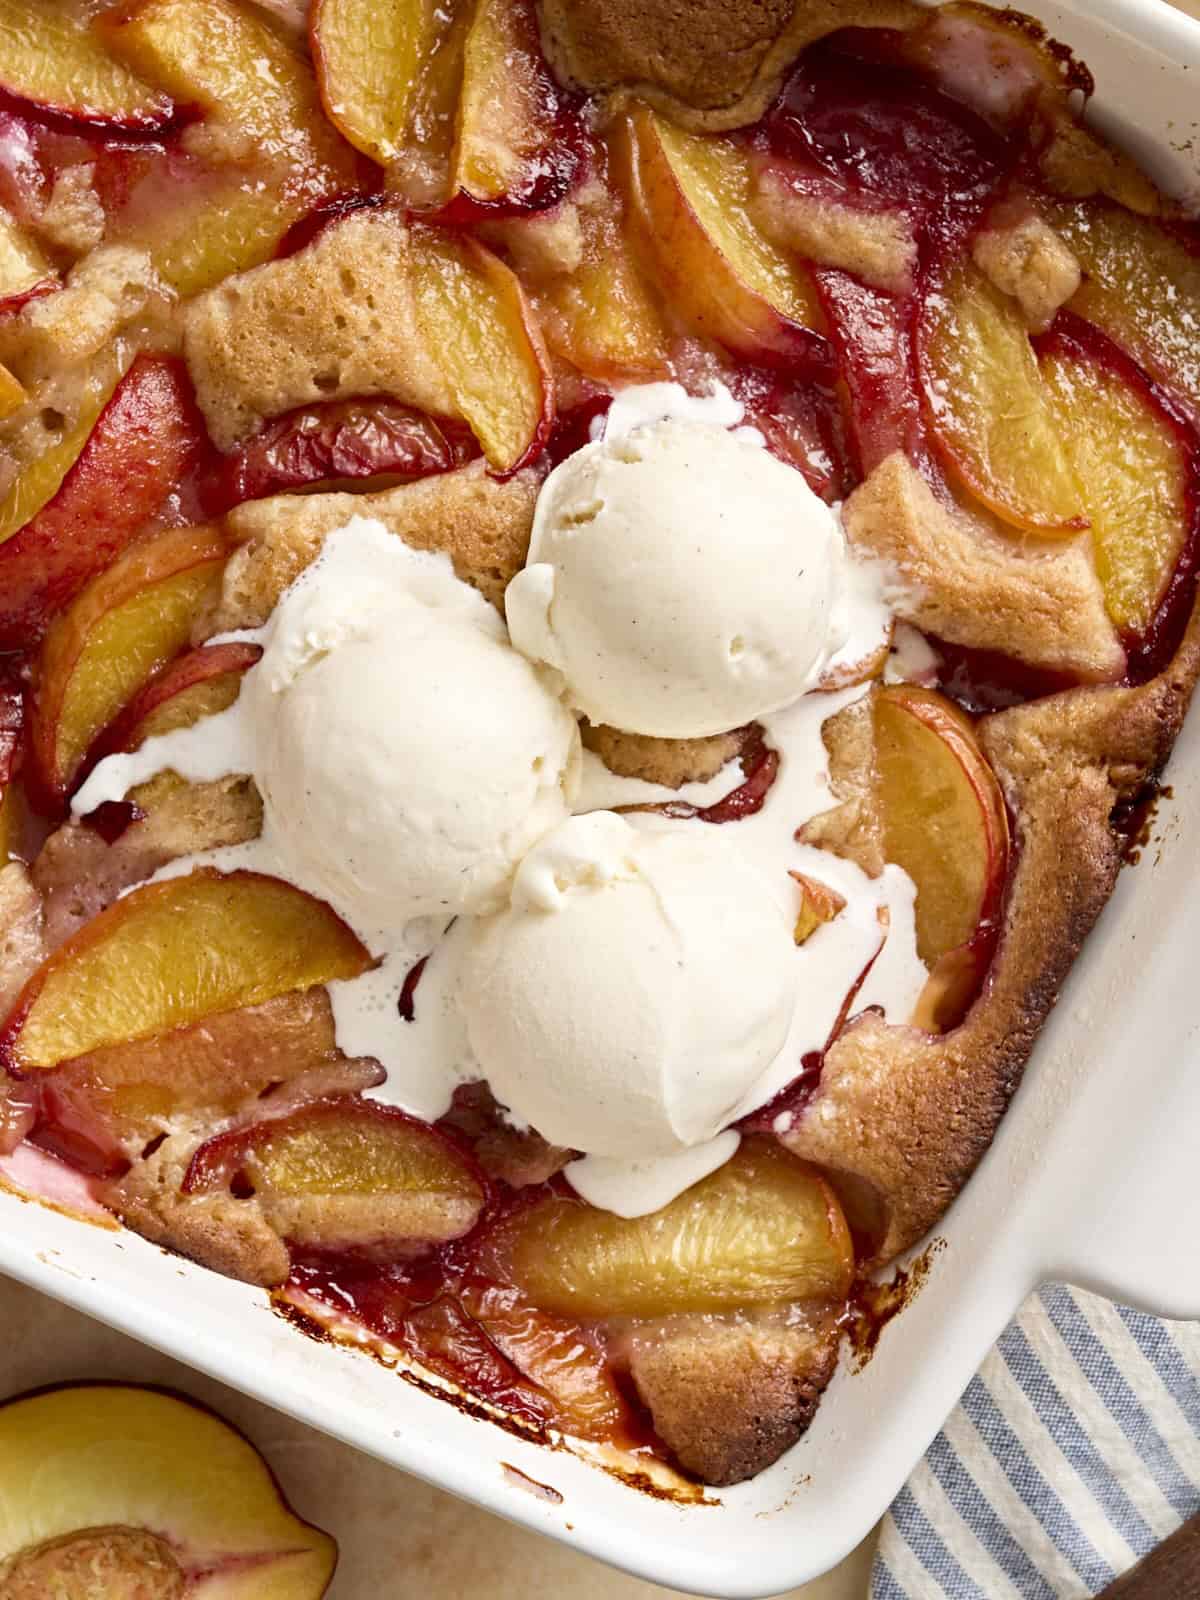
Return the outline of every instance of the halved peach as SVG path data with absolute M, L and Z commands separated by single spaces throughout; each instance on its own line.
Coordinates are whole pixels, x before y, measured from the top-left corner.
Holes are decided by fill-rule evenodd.
M 48 796 L 62 800 L 94 741 L 149 677 L 184 649 L 200 605 L 217 590 L 229 546 L 222 528 L 212 525 L 168 530 L 150 541 L 136 544 L 86 587 L 66 611 L 53 622 L 42 645 L 32 724 L 32 751 L 40 783 Z
M 264 1002 L 280 994 L 361 974 L 372 959 L 356 936 L 327 906 L 281 880 L 246 871 L 223 874 L 205 867 L 188 875 L 142 886 L 111 905 L 58 948 L 24 988 L 0 1039 L 0 1057 L 19 1075 L 43 1070 L 105 1046 L 145 1039 L 217 1013 Z
M 172 492 L 204 447 L 206 436 L 183 364 L 173 358 L 141 355 L 118 386 L 52 499 L 13 537 L 0 547 L 0 649 L 26 648 L 43 635 L 53 616 L 76 596 L 86 583 L 126 548 Z
M 1123 633 L 1141 635 L 1149 628 L 1171 580 L 1188 534 L 1190 467 L 1187 446 L 1180 430 L 1142 388 L 1136 387 L 1123 374 L 1088 358 L 1080 347 L 1060 340 L 1042 357 L 1042 373 L 1058 406 L 1063 440 L 1083 490 L 1097 566 L 1110 616 Z
M 795 1160 L 771 1140 L 748 1138 L 730 1161 L 654 1214 L 629 1220 L 601 1211 L 563 1193 L 555 1193 L 515 1210 L 497 1224 L 481 1244 L 478 1267 L 488 1277 L 521 1290 L 534 1305 L 553 1314 L 591 1319 L 612 1316 L 652 1316 L 689 1312 L 708 1313 L 812 1299 L 835 1300 L 847 1294 L 853 1272 L 853 1254 L 847 1225 L 832 1190 L 814 1169 Z
M 1088 203 L 1055 206 L 1050 219 L 1084 269 L 1084 282 L 1068 308 L 1097 325 L 1187 407 L 1194 421 L 1200 421 L 1200 366 L 1195 360 L 1197 323 L 1200 319 L 1200 259 L 1157 221 L 1113 205 Z
M 353 146 L 387 167 L 406 155 L 413 140 L 440 145 L 442 162 L 448 158 L 453 111 L 462 71 L 462 30 L 447 26 L 447 11 L 433 0 L 315 0 L 310 13 L 309 37 L 322 99 L 328 117 Z
M 486 1184 L 474 1163 L 446 1135 L 390 1106 L 354 1099 L 321 1101 L 285 1117 L 260 1122 L 216 1136 L 195 1153 L 183 1183 L 184 1193 L 201 1193 L 235 1184 L 252 1190 L 270 1227 L 299 1250 L 348 1252 L 375 1261 L 402 1260 L 432 1245 L 463 1236 L 476 1224 L 486 1198 Z
M 245 671 L 261 658 L 261 646 L 237 641 L 199 647 L 180 656 L 149 680 L 104 733 L 94 750 L 97 758 L 111 752 L 136 750 L 147 738 L 160 736 L 224 711 L 236 701 Z
M 53 268 L 34 239 L 21 228 L 8 212 L 0 209 L 0 312 L 8 312 L 18 308 L 29 299 L 53 289 L 58 282 Z
M 247 1439 L 206 1408 L 164 1390 L 100 1383 L 61 1387 L 14 1397 L 0 1407 L 0 1457 L 5 1463 L 6 1492 L 0 1505 L 0 1589 L 6 1600 L 50 1600 L 50 1596 L 103 1597 L 107 1600 L 172 1600 L 204 1589 L 224 1600 L 321 1600 L 338 1559 L 335 1541 L 294 1514 L 269 1468 Z
M 38 1076 L 43 1122 L 79 1142 L 101 1148 L 114 1141 L 128 1158 L 138 1155 L 149 1140 L 198 1118 L 210 1126 L 248 1108 L 274 1116 L 307 1087 L 309 1099 L 331 1092 L 352 1092 L 376 1086 L 385 1075 L 376 1062 L 346 1060 L 337 1050 L 331 1006 L 324 989 L 314 988 L 280 995 L 261 1005 L 223 1012 L 148 1039 L 99 1048 Z
M 1006 884 L 1009 844 L 1007 812 L 998 782 L 979 745 L 969 719 L 946 697 L 932 689 L 903 684 L 879 688 L 874 697 L 873 716 L 878 794 L 886 859 L 904 869 L 916 885 L 916 944 L 921 959 L 933 968 L 944 955 L 971 940 L 982 923 L 996 916 Z
M 944 460 L 969 491 L 1008 525 L 1044 536 L 1071 536 L 1088 526 L 1083 491 L 1066 450 L 1052 403 L 1045 390 L 1027 330 L 1016 303 L 997 291 L 972 262 L 953 267 L 946 281 L 928 296 L 920 324 L 918 349 L 930 428 Z
M 576 167 L 575 153 L 560 129 L 557 90 L 542 59 L 533 7 L 524 0 L 477 0 L 465 37 L 451 187 L 463 200 L 487 207 L 502 203 L 543 207 L 559 202 L 569 187 Z
M 476 435 L 490 465 L 498 472 L 511 473 L 537 454 L 548 436 L 554 420 L 554 384 L 540 330 L 519 279 L 497 256 L 473 239 L 418 223 L 411 230 L 410 266 L 420 328 L 431 350 L 435 350 L 454 395 L 456 407 Z
M 56 116 L 114 131 L 124 129 L 140 131 L 165 127 L 175 113 L 170 99 L 142 81 L 109 54 L 88 27 L 83 11 L 60 0 L 40 0 L 33 6 L 26 0 L 0 0 L 0 91 Z
M 698 332 L 753 360 L 810 359 L 823 345 L 813 330 L 824 327 L 818 300 L 809 270 L 770 243 L 750 217 L 754 173 L 748 152 L 729 139 L 689 133 L 642 107 L 622 118 L 613 144 L 617 167 L 639 243 L 669 301 Z

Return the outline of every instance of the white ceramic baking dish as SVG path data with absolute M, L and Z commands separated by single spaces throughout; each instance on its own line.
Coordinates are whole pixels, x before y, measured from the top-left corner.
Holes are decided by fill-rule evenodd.
M 1035 1051 L 1026 1080 L 987 1158 L 946 1220 L 924 1289 L 884 1334 L 866 1370 L 838 1374 L 808 1435 L 784 1460 L 752 1482 L 688 1506 L 653 1498 L 570 1453 L 516 1437 L 410 1385 L 363 1354 L 309 1341 L 272 1313 L 262 1293 L 171 1258 L 130 1233 L 102 1231 L 0 1192 L 0 1269 L 398 1467 L 648 1579 L 729 1599 L 776 1594 L 827 1570 L 860 1541 L 893 1498 L 1012 1313 L 1040 1281 L 1062 1278 L 1173 1317 L 1200 1317 L 1200 1203 L 1195 1162 L 1200 1115 L 1200 767 L 1200 716 L 1192 717 L 1169 771 L 1174 796 L 1159 809 L 1154 843 L 1123 877 Z M 1190 148 L 1200 76 L 1200 27 L 1158 0 L 1022 0 L 1091 66 L 1099 82 L 1095 118 L 1176 193 L 1200 192 L 1200 159 Z M 532 1492 L 529 1479 L 562 1497 Z

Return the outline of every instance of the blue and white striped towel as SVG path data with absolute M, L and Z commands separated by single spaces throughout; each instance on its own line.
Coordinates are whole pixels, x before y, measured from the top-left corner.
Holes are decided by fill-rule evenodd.
M 885 1520 L 872 1576 L 871 1600 L 1071 1600 L 1097 1594 L 1200 1509 L 1200 1323 L 1167 1323 L 1076 1290 L 1053 1285 L 1033 1296 L 1004 1334 Z

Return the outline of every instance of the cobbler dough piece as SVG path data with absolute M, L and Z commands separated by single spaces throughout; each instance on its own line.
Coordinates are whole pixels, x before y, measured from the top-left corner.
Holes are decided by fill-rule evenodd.
M 92 252 L 73 268 L 63 289 L 28 302 L 18 314 L 0 323 L 0 358 L 27 387 L 73 364 L 83 363 L 102 352 L 122 330 L 146 313 L 153 299 L 165 308 L 171 297 L 145 251 L 114 244 Z
M 272 261 L 230 278 L 190 302 L 184 315 L 184 352 L 212 439 L 226 451 L 271 417 L 316 401 L 384 394 L 438 415 L 458 416 L 454 395 L 420 328 L 408 262 L 409 229 L 401 213 L 388 209 L 365 209 L 325 228 L 312 243 L 291 257 Z
M 201 785 L 187 784 L 175 774 L 166 771 L 130 793 L 129 798 L 145 812 L 144 818 L 131 824 L 111 845 L 92 829 L 75 820 L 68 821 L 47 839 L 33 867 L 32 878 L 45 903 L 45 943 L 52 951 L 115 900 L 126 889 L 145 880 L 167 862 L 198 851 L 248 842 L 262 831 L 262 805 L 256 787 L 249 777 L 232 777 Z
M 603 725 L 591 725 L 585 721 L 580 725 L 583 745 L 600 757 L 609 770 L 619 775 L 676 789 L 689 782 L 704 782 L 713 777 L 741 752 L 745 736 L 737 730 L 697 739 L 669 739 L 633 734 Z
M 1029 215 L 1012 222 L 990 227 L 978 234 L 972 246 L 973 260 L 997 290 L 1016 299 L 1032 332 L 1043 332 L 1049 328 L 1059 310 L 1077 293 L 1083 276 L 1076 257 L 1058 233 L 1039 216 Z
M 901 210 L 874 210 L 841 202 L 828 195 L 799 193 L 777 172 L 766 169 L 758 177 L 753 213 L 760 228 L 779 245 L 823 266 L 839 268 L 890 294 L 911 293 L 917 262 L 917 245 L 910 218 Z
M 21 989 L 46 956 L 46 946 L 44 937 L 42 901 L 27 868 L 15 860 L 0 868 L 0 1017 L 6 1016 Z
M 851 26 L 913 27 L 926 14 L 913 0 L 538 0 L 543 49 L 559 80 L 592 93 L 627 87 L 691 128 L 717 130 L 746 125 L 761 116 L 775 96 L 784 72 L 806 46 L 834 30 Z
M 460 579 L 471 583 L 502 612 L 504 589 L 525 561 L 540 481 L 538 473 L 528 469 L 503 482 L 488 476 L 482 460 L 463 468 L 375 494 L 339 493 L 275 497 L 242 505 L 230 513 L 226 522 L 234 538 L 244 545 L 229 561 L 216 607 L 199 619 L 195 635 L 198 641 L 220 632 L 263 625 L 285 590 L 318 555 L 327 535 L 357 515 L 377 519 L 414 549 L 447 552 Z
M 986 717 L 979 724 L 980 739 L 1005 791 L 1015 822 L 1014 869 L 999 948 L 984 990 L 960 1027 L 942 1037 L 885 1022 L 871 1012 L 855 1021 L 827 1053 L 818 1090 L 782 1142 L 797 1155 L 820 1164 L 840 1190 L 846 1181 L 861 1210 L 875 1211 L 879 1230 L 870 1262 L 884 1263 L 915 1243 L 938 1221 L 985 1152 L 1022 1073 L 1034 1040 L 1083 941 L 1109 897 L 1121 865 L 1121 842 L 1109 823 L 1115 805 L 1132 797 L 1165 760 L 1182 721 L 1200 660 L 1200 625 L 1194 619 L 1189 639 L 1168 674 L 1142 688 L 1094 687 L 1070 691 Z
M 79 257 L 98 247 L 103 239 L 106 219 L 103 207 L 93 185 L 96 163 L 84 162 L 61 169 L 56 175 L 50 197 L 37 224 L 37 232 L 50 244 Z
M 838 1337 L 831 1312 L 803 1324 L 757 1323 L 751 1320 L 687 1319 L 677 1323 L 648 1324 L 635 1335 L 629 1367 L 640 1397 L 652 1413 L 655 1429 L 685 1469 L 712 1486 L 735 1484 L 757 1474 L 792 1446 L 809 1425 L 836 1366 Z
M 990 524 L 982 514 L 943 504 L 901 451 L 885 459 L 845 504 L 844 526 L 852 550 L 888 564 L 900 581 L 893 605 L 898 618 L 955 644 L 999 651 L 1033 665 L 1096 681 L 1117 679 L 1124 670 L 1125 656 L 1106 606 L 1087 537 L 1041 544 L 1012 537 Z
M 873 694 L 867 693 L 824 723 L 821 736 L 829 758 L 830 785 L 839 804 L 805 822 L 798 836 L 805 844 L 824 849 L 856 863 L 870 877 L 879 877 L 886 864 L 882 815 L 877 800 L 873 711 Z
M 267 1223 L 256 1197 L 237 1199 L 227 1193 L 184 1195 L 180 1189 L 197 1142 L 191 1135 L 169 1138 L 149 1157 L 136 1163 L 123 1178 L 100 1185 L 100 1197 L 128 1227 L 153 1243 L 175 1251 L 220 1274 L 264 1287 L 275 1287 L 286 1280 L 291 1266 L 287 1247 Z

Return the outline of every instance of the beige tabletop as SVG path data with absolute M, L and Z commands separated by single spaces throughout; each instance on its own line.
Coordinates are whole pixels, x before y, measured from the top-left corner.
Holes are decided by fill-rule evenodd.
M 617 1575 L 586 1558 L 509 1525 L 358 1453 L 15 1283 L 0 1282 L 0 1398 L 46 1383 L 100 1377 L 169 1385 L 202 1399 L 243 1428 L 268 1458 L 297 1510 L 338 1537 L 342 1556 L 329 1600 L 541 1600 L 568 1594 L 575 1600 L 650 1600 L 669 1591 Z M 870 1563 L 870 1541 L 826 1578 L 791 1593 L 794 1600 L 864 1600 Z M 1184 11 L 1200 18 L 1200 0 L 1175 0 Z
M 169 1385 L 205 1401 L 243 1429 L 265 1454 L 297 1511 L 336 1536 L 341 1557 L 329 1600 L 541 1600 L 568 1595 L 574 1600 L 650 1600 L 669 1591 L 616 1575 L 607 1568 L 473 1508 L 327 1438 L 22 1286 L 0 1280 L 0 1398 L 46 1383 L 98 1377 Z M 865 1549 L 838 1572 L 796 1593 L 808 1600 L 863 1600 L 871 1554 Z

